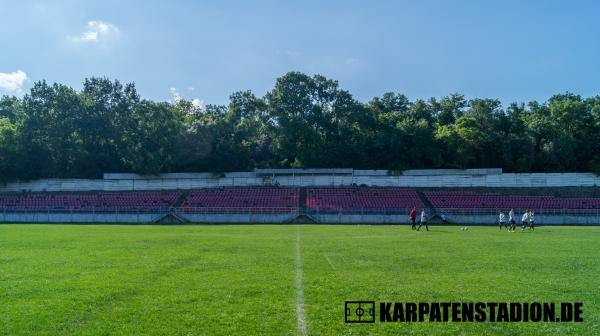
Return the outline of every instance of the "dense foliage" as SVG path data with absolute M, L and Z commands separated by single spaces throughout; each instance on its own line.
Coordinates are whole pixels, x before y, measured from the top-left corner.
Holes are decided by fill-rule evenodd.
M 248 91 L 232 93 L 229 105 L 200 108 L 185 100 L 169 103 L 141 99 L 133 83 L 124 85 L 102 78 L 86 79 L 80 92 L 63 85 L 38 82 L 21 98 L 4 96 L 0 101 L 0 181 L 46 177 L 75 177 L 98 178 L 105 172 L 133 172 L 149 174 L 163 172 L 209 171 L 215 172 L 251 170 L 256 167 L 344 167 L 385 169 L 503 167 L 506 171 L 525 172 L 600 171 L 600 96 L 585 99 L 570 93 L 552 96 L 547 102 L 512 103 L 505 109 L 497 99 L 467 99 L 458 93 L 439 99 L 410 101 L 403 94 L 386 93 L 365 104 L 356 100 L 335 81 L 319 75 L 313 76 L 292 72 L 278 78 L 273 89 L 261 98 Z

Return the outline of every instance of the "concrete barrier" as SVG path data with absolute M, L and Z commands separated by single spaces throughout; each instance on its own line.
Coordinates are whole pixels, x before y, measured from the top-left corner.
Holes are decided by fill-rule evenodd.
M 179 216 L 187 220 L 191 223 L 236 223 L 259 224 L 263 223 L 268 224 L 272 224 L 283 223 L 293 218 L 295 215 L 287 214 L 195 214 L 179 213 Z
M 44 212 L 15 213 L 0 213 L 0 223 L 151 223 L 162 215 L 161 213 L 51 213 Z M 273 224 L 284 223 L 294 218 L 296 214 L 210 214 L 176 213 L 182 218 L 191 223 L 224 223 Z M 327 224 L 408 224 L 408 215 L 396 214 L 392 215 L 378 214 L 310 214 L 318 223 Z M 536 225 L 600 225 L 600 216 L 549 215 L 536 215 Z M 497 215 L 456 215 L 448 214 L 447 219 L 450 225 L 468 224 L 473 225 L 497 225 Z M 521 223 L 517 221 L 519 227 Z
M 279 175 L 274 178 L 281 186 L 344 186 L 357 185 L 399 187 L 509 187 L 513 188 L 526 187 L 587 187 L 600 186 L 600 177 L 590 173 L 525 173 L 521 174 L 503 173 L 496 169 L 438 170 L 411 170 L 402 175 L 387 175 L 387 171 L 377 170 L 361 170 L 343 169 L 344 174 L 316 175 Z M 145 176 L 134 174 L 105 174 L 104 179 L 44 179 L 29 181 L 14 181 L 0 187 L 0 192 L 12 192 L 31 191 L 35 192 L 54 191 L 110 191 L 191 189 L 240 186 L 261 186 L 270 182 L 253 172 L 233 172 L 218 176 L 207 173 L 175 173 L 152 176 Z
M 0 213 L 0 222 L 5 223 L 151 223 L 160 214 L 145 213 L 141 214 L 123 213 L 58 213 L 36 212 L 30 213 Z

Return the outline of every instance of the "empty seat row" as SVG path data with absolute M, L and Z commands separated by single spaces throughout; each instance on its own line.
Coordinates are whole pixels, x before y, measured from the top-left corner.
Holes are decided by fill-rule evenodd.
M 373 212 L 403 210 L 414 207 L 421 208 L 425 207 L 416 189 L 393 187 L 323 187 L 306 189 L 306 201 L 301 204 L 300 189 L 291 187 L 230 187 L 220 188 L 190 190 L 183 198 L 181 191 L 86 192 L 44 193 L 22 193 L 0 194 L 0 211 L 14 210 L 23 211 L 65 210 L 78 211 L 95 211 L 158 210 L 176 206 L 188 209 L 211 209 L 216 213 L 224 209 L 237 209 L 231 211 L 243 211 L 251 208 L 256 212 L 272 212 L 275 208 L 283 209 L 298 208 L 302 206 L 314 211 L 325 211 L 346 212 L 369 211 Z M 520 209 L 528 208 L 539 209 L 600 209 L 600 198 L 508 195 L 490 192 L 433 190 L 422 193 L 435 208 L 451 208 L 466 209 L 470 208 L 503 209 L 511 208 Z
M 10 194 L 0 195 L 0 209 L 9 209 L 23 211 L 67 210 L 78 211 L 141 210 L 156 210 L 168 207 L 175 203 L 182 192 L 175 191 L 173 192 L 101 192 L 79 193 L 38 193 Z
M 277 187 L 271 187 L 267 188 L 227 188 L 209 189 L 193 190 L 189 192 L 182 204 L 182 207 L 189 208 L 262 208 L 266 209 L 271 208 L 297 208 L 299 205 L 299 191 L 297 188 Z
M 456 191 L 427 191 L 423 193 L 435 208 L 515 208 L 522 209 L 526 208 L 543 209 L 596 209 L 600 208 L 600 198 L 586 198 L 582 197 L 574 198 L 547 196 L 502 195 L 495 193 L 483 193 Z
M 414 189 L 402 188 L 309 188 L 307 192 L 307 200 L 306 204 L 307 208 L 316 211 L 352 212 L 361 211 L 384 211 L 403 210 L 414 207 L 423 208 L 424 206 L 417 193 Z

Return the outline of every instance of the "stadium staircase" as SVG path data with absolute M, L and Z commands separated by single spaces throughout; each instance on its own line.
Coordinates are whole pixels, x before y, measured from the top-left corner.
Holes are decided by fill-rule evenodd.
M 176 224 L 189 222 L 186 219 L 178 215 L 175 211 L 172 210 L 166 213 L 165 213 L 158 216 L 152 220 L 152 223 L 159 224 Z
M 416 190 L 417 194 L 423 203 L 427 208 L 427 212 L 429 213 L 429 223 L 432 224 L 441 224 L 443 221 L 441 215 L 441 213 L 437 210 L 430 201 L 424 194 L 421 190 Z
M 303 188 L 299 188 L 299 213 L 306 214 L 307 194 L 307 188 L 305 187 L 301 187 Z
M 426 196 L 424 195 L 422 191 L 418 190 L 416 190 L 418 196 L 425 206 L 427 207 L 430 212 L 430 213 L 434 213 L 436 209 Z
M 307 189 L 309 189 L 305 187 L 301 187 L 303 188 L 299 188 L 299 195 L 298 214 L 286 221 L 286 223 L 293 224 L 302 224 L 317 223 L 318 221 L 312 216 L 307 213 L 307 206 L 306 208 L 307 200 Z
M 189 190 L 181 190 L 181 193 L 177 199 L 167 213 L 160 214 L 152 220 L 152 223 L 161 224 L 170 224 L 185 223 L 189 221 L 182 217 L 174 209 L 181 206 L 189 194 Z
M 178 199 L 174 202 L 173 207 L 180 207 L 186 199 L 190 191 L 191 190 L 181 190 L 181 194 Z

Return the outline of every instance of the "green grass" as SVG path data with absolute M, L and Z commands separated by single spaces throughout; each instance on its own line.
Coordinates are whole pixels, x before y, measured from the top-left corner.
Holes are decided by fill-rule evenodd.
M 539 227 L 535 232 L 511 233 L 488 227 L 474 227 L 464 232 L 453 226 L 431 228 L 431 232 L 414 232 L 405 226 L 252 225 L 171 226 L 73 225 L 0 225 L 0 335 L 297 335 L 296 241 L 299 234 L 306 324 L 309 335 L 406 335 L 596 335 L 600 334 L 600 227 Z M 584 323 L 378 323 L 362 325 L 344 323 L 344 304 L 346 300 L 421 302 L 461 301 L 584 302 Z

